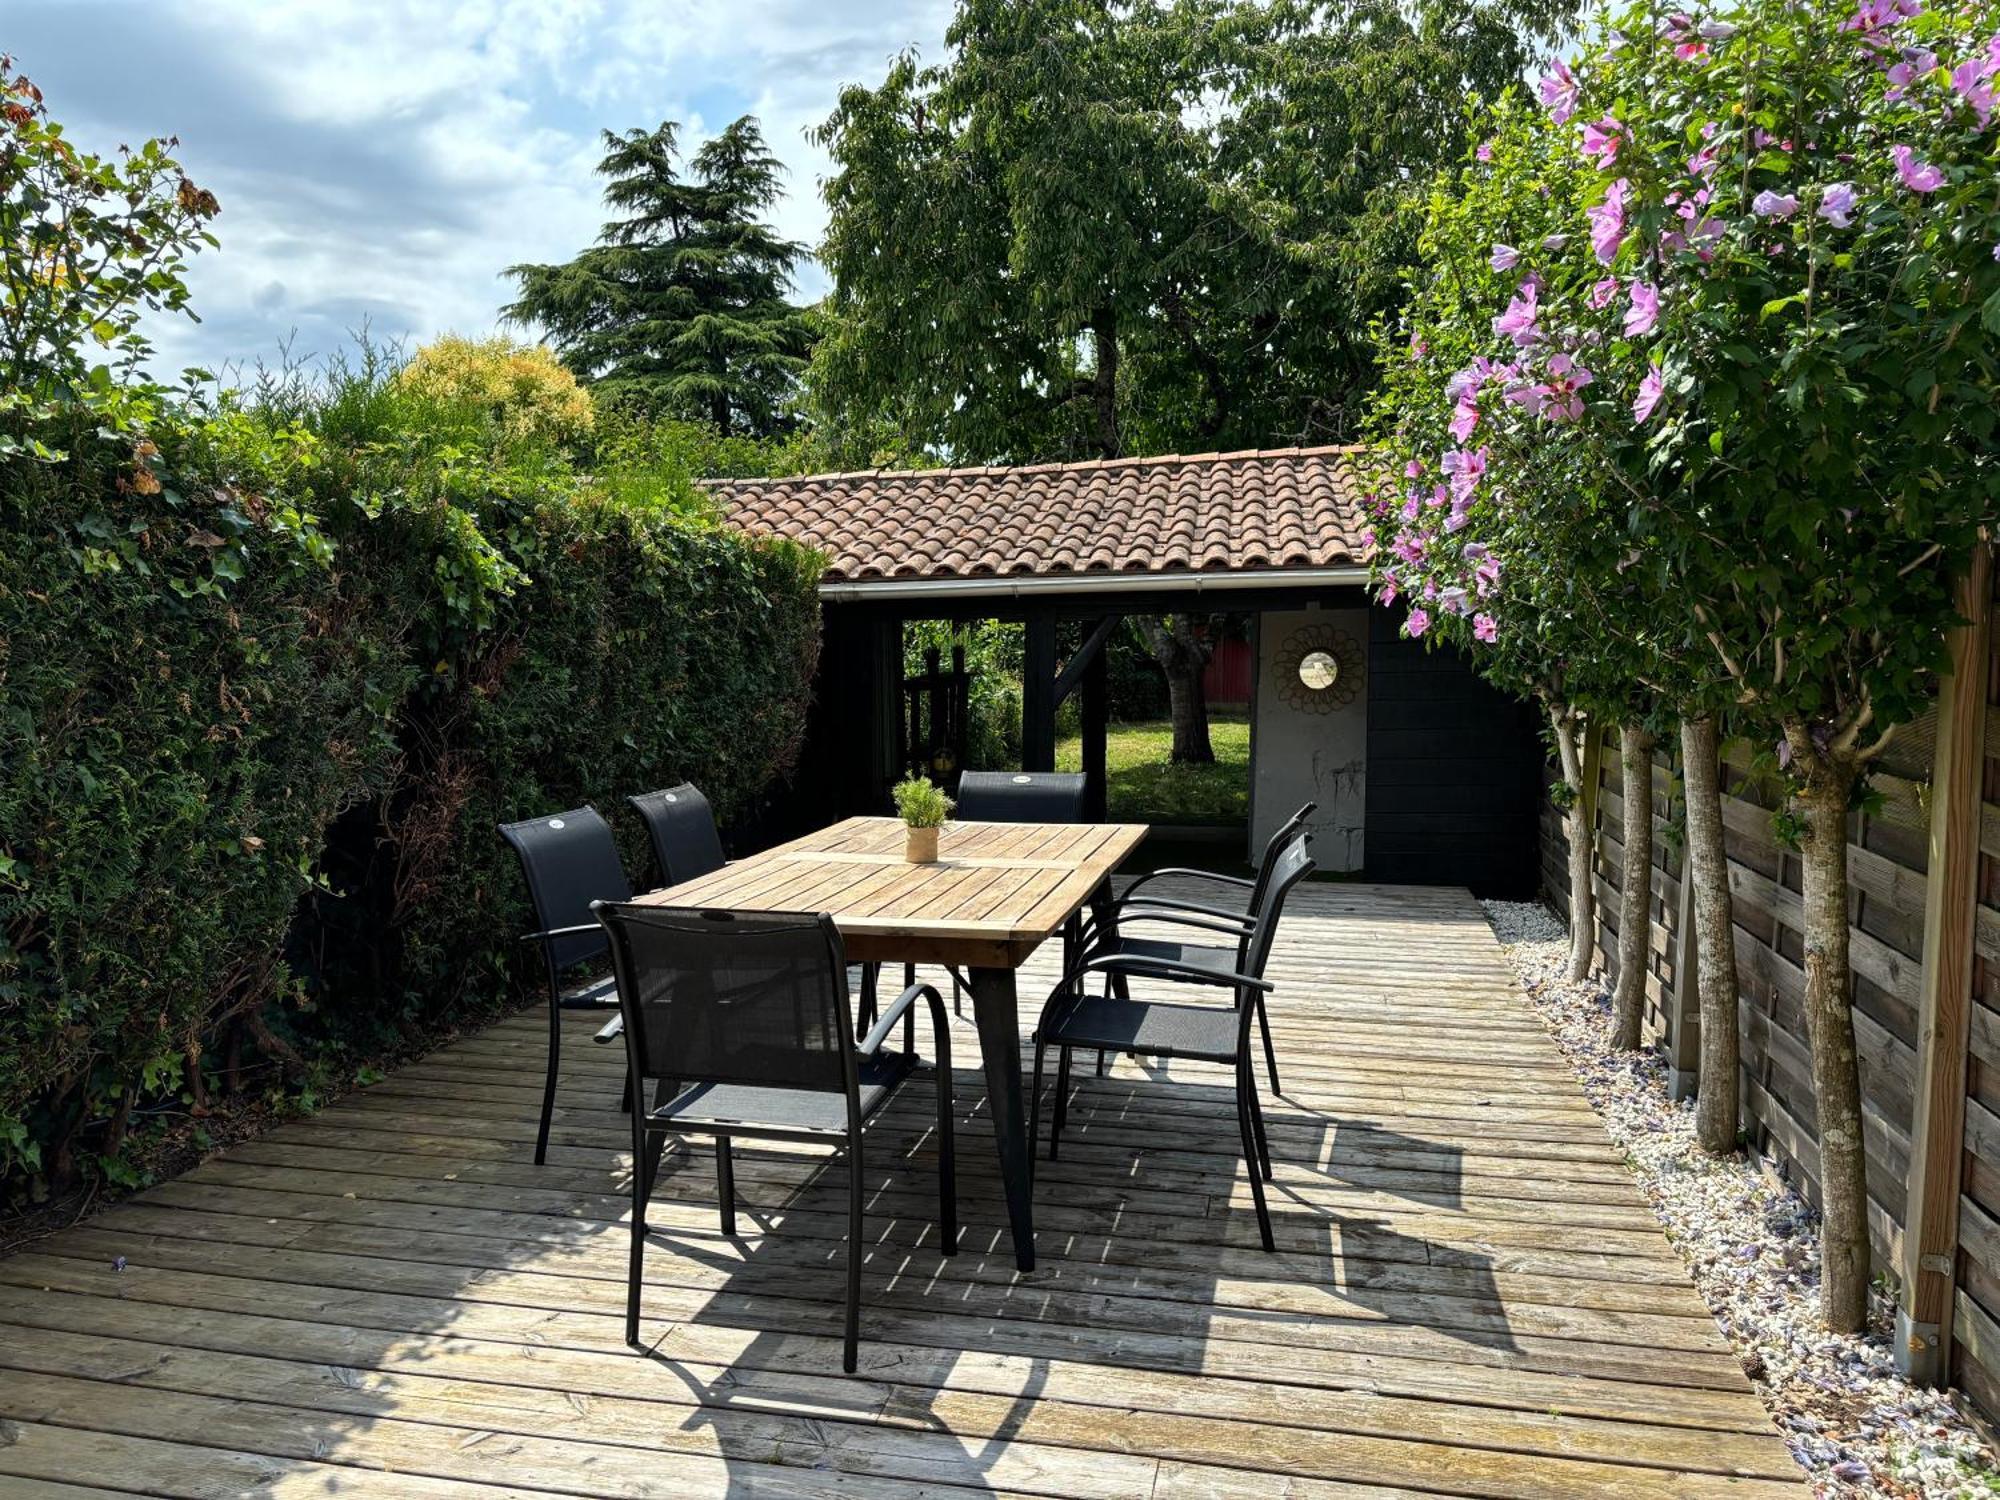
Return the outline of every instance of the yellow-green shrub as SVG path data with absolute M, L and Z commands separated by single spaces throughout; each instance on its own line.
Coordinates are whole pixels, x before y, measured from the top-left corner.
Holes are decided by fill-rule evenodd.
M 539 442 L 559 446 L 574 443 L 589 433 L 596 421 L 591 395 L 546 347 L 518 343 L 500 336 L 477 341 L 447 334 L 418 349 L 394 378 L 408 392 L 439 404 L 469 408 L 488 416 L 506 440 Z

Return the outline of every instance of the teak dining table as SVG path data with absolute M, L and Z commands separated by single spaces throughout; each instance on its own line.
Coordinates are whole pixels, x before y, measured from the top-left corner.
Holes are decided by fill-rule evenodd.
M 1147 834 L 1146 824 L 952 823 L 941 830 L 937 861 L 915 864 L 904 859 L 905 826 L 894 818 L 855 817 L 728 865 L 706 876 L 638 898 L 649 904 L 831 914 L 850 961 L 950 965 L 967 973 L 1018 1267 L 1033 1270 L 1032 1157 L 1023 1102 L 1020 1017 L 1014 972 L 1041 944 L 1064 927 Z

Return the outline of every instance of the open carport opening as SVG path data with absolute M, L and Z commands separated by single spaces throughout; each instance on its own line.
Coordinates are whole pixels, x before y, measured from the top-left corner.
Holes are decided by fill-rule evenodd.
M 790 804 L 799 831 L 841 816 L 887 812 L 889 786 L 913 767 L 946 781 L 971 764 L 1040 771 L 1070 764 L 1086 773 L 1090 816 L 1141 820 L 1159 829 L 1142 862 L 1225 866 L 1248 861 L 1282 820 L 1310 799 L 1315 858 L 1323 872 L 1383 882 L 1463 885 L 1482 895 L 1528 898 L 1536 891 L 1536 827 L 1545 762 L 1534 711 L 1491 690 L 1462 658 L 1400 637 L 1397 620 L 1367 595 L 1363 450 L 1325 447 L 1011 468 L 899 471 L 718 482 L 711 489 L 734 521 L 818 546 L 831 560 L 821 589 L 825 627 L 815 706 Z M 1241 781 L 1164 785 L 1177 768 L 1138 774 L 1124 754 L 1141 749 L 1130 707 L 1147 655 L 1159 661 L 1159 621 L 1175 621 L 1212 650 L 1199 672 L 1235 658 L 1243 703 L 1240 721 L 1209 715 L 1210 742 L 1241 743 Z M 950 730 L 941 762 L 927 726 L 935 712 Z M 1216 804 L 1233 810 L 1228 821 L 1205 821 Z

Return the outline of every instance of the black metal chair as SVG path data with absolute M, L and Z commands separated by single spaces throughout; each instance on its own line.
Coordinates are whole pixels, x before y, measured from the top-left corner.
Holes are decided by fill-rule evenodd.
M 1111 905 L 1107 914 L 1108 925 L 1115 925 L 1116 916 L 1124 907 L 1137 905 L 1195 912 L 1220 918 L 1239 919 L 1247 916 L 1258 904 L 1274 858 L 1291 841 L 1302 834 L 1317 804 L 1308 800 L 1269 837 L 1252 879 L 1194 868 L 1167 867 L 1142 874 L 1130 882 Z M 1186 898 L 1144 892 L 1149 883 L 1165 878 L 1193 880 L 1246 893 L 1241 907 L 1215 905 Z
M 968 771 L 962 774 L 956 796 L 956 816 L 960 821 L 1012 823 L 1078 823 L 1084 821 L 1086 779 L 1082 773 L 1044 772 Z M 875 1012 L 879 965 L 871 964 L 863 967 L 860 1025 L 870 1025 Z M 962 1013 L 961 997 L 971 994 L 963 973 L 951 967 L 954 1012 Z M 1078 924 L 1073 922 L 1064 935 L 1064 968 L 1071 961 Z M 905 986 L 915 982 L 915 965 L 905 965 Z
M 922 997 L 929 1007 L 936 1052 L 941 1253 L 954 1254 L 957 1246 L 949 1024 L 940 994 L 930 985 L 912 985 L 891 1005 L 861 1042 L 855 1043 L 842 941 L 830 917 L 800 913 L 738 912 L 599 901 L 593 907 L 608 938 L 620 996 L 629 1069 L 638 1098 L 654 1083 L 652 1108 L 633 1110 L 633 1202 L 626 1324 L 626 1342 L 636 1346 L 648 1203 L 667 1136 L 697 1134 L 715 1137 L 721 1231 L 735 1235 L 732 1142 L 735 1137 L 834 1144 L 846 1148 L 849 1173 L 848 1256 L 843 1369 L 856 1369 L 863 1218 L 862 1130 L 919 1061 L 914 1053 L 883 1048 L 892 1029 Z
M 1273 1174 L 1253 1067 L 1251 1017 L 1263 1015 L 1265 996 L 1275 987 L 1262 977 L 1287 894 L 1314 869 L 1307 837 L 1293 840 L 1275 859 L 1250 931 L 1237 949 L 1123 940 L 1112 950 L 1087 953 L 1052 992 L 1036 1029 L 1030 1127 L 1031 1150 L 1038 1140 L 1045 1053 L 1056 1046 L 1060 1057 L 1048 1156 L 1056 1160 L 1068 1101 L 1071 1051 L 1079 1047 L 1231 1065 L 1234 1069 L 1238 1120 L 1264 1249 L 1276 1249 L 1263 1185 Z M 1233 1007 L 1129 999 L 1111 992 L 1113 977 L 1158 979 L 1234 990 Z M 1107 980 L 1103 994 L 1088 994 L 1084 983 L 1095 975 Z
M 647 826 L 663 888 L 690 882 L 721 868 L 727 863 L 711 807 L 705 796 L 690 782 L 626 798 Z
M 1049 772 L 968 771 L 962 774 L 958 790 L 956 815 L 960 820 L 978 822 L 1072 824 L 1085 822 L 1086 777 L 1082 772 Z M 1074 918 L 1063 933 L 1063 965 L 1066 971 L 1074 958 L 1082 923 Z M 954 1011 L 960 1010 L 960 997 L 971 993 L 962 972 L 950 969 L 954 990 Z
M 591 913 L 594 900 L 627 900 L 632 894 L 609 824 L 589 804 L 563 813 L 499 825 L 499 834 L 520 859 L 539 929 L 521 938 L 540 947 L 548 985 L 549 1027 L 546 1077 L 534 1161 L 538 1166 L 545 1162 L 560 1055 L 562 1010 L 616 1006 L 618 998 L 613 977 L 608 974 L 565 989 L 565 976 L 580 966 L 605 957 L 607 949 L 602 928 Z
M 1086 778 L 1082 772 L 1042 772 L 968 771 L 962 774 L 956 796 L 957 816 L 960 820 L 1009 823 L 1076 823 L 1084 821 Z
M 1309 800 L 1272 833 L 1252 880 L 1193 868 L 1165 868 L 1139 876 L 1078 934 L 1080 950 L 1102 949 L 1113 940 L 1121 921 L 1169 920 L 1178 914 L 1208 921 L 1185 924 L 1207 926 L 1211 931 L 1231 933 L 1241 942 L 1262 899 L 1280 854 L 1294 841 L 1306 837 L 1306 824 L 1317 805 Z M 1162 877 L 1190 878 L 1248 892 L 1243 908 L 1239 909 L 1161 895 L 1142 894 L 1148 883 Z M 1268 1022 L 1260 1004 L 1258 1015 L 1272 1092 L 1282 1092 Z M 1114 990 L 1121 995 L 1127 991 L 1123 977 L 1114 977 Z

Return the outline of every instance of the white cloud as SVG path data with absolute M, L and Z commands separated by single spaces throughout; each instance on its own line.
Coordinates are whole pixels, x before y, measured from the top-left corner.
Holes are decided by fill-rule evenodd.
M 755 113 L 788 172 L 789 195 L 774 217 L 786 235 L 812 245 L 825 223 L 817 188 L 828 162 L 805 132 L 827 115 L 844 83 L 878 81 L 893 53 L 911 44 L 936 57 L 949 14 L 948 0 L 716 0 L 663 4 L 658 0 L 352 0 L 292 5 L 259 0 L 206 0 L 198 6 L 123 0 L 15 0 L 5 41 L 80 143 L 99 148 L 156 134 L 178 134 L 187 172 L 222 200 L 221 251 L 203 254 L 190 277 L 203 325 L 156 324 L 161 368 L 270 358 L 293 329 L 296 354 L 325 353 L 366 320 L 378 336 L 420 341 L 444 330 L 489 332 L 512 288 L 501 274 L 509 263 L 566 259 L 594 238 L 601 219 L 598 131 L 680 119 L 689 148 L 742 112 Z M 815 296 L 825 284 L 816 267 L 802 267 L 801 292 Z

